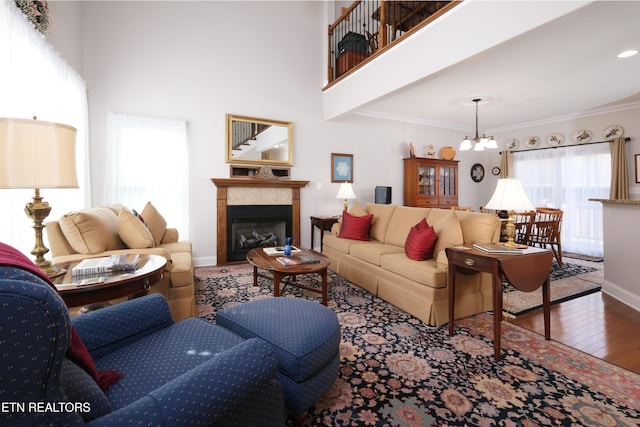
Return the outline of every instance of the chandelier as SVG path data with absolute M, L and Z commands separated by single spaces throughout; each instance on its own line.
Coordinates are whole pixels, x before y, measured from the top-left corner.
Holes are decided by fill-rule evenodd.
M 476 118 L 475 129 L 475 137 L 472 138 L 467 135 L 461 143 L 459 149 L 461 151 L 471 150 L 473 147 L 474 151 L 482 151 L 486 149 L 493 149 L 497 148 L 497 143 L 495 139 L 491 136 L 487 136 L 483 134 L 482 137 L 479 137 L 478 130 L 478 103 L 483 99 L 479 98 L 471 100 L 475 103 L 476 111 L 475 120 Z M 471 143 L 475 141 L 475 146 Z

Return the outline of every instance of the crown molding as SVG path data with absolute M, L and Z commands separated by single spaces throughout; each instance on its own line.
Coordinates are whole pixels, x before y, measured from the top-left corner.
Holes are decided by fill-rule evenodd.
M 570 120 L 623 111 L 640 108 L 640 101 L 598 108 L 584 112 L 578 113 L 573 113 L 534 121 L 526 122 L 498 128 L 486 129 L 485 133 L 490 134 L 511 131 L 536 126 L 540 126 Z M 369 110 L 360 110 L 353 113 L 356 115 L 374 118 L 435 127 L 464 132 L 474 131 L 474 128 L 463 127 L 445 123 L 432 121 L 410 116 L 395 115 L 382 113 Z

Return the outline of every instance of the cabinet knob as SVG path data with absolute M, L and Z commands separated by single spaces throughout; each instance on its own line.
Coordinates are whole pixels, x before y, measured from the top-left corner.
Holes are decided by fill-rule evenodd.
M 472 266 L 475 265 L 475 261 L 471 258 L 467 258 L 464 260 L 464 264 L 468 266 Z

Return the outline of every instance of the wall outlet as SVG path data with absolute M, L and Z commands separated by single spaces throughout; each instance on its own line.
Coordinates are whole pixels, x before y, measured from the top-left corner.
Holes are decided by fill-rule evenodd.
M 640 186 L 634 186 L 629 188 L 629 193 L 632 194 L 640 194 Z
M 322 190 L 323 188 L 323 183 L 321 182 L 316 182 L 315 184 L 315 188 L 318 190 Z

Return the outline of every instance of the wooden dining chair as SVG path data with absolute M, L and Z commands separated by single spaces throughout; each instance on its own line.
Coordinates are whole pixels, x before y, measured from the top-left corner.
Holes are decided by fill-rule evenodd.
M 550 247 L 559 265 L 562 266 L 562 260 L 561 237 L 560 238 L 563 210 L 552 208 L 537 208 L 535 214 L 534 220 L 529 237 L 529 246 Z
M 452 211 L 453 210 L 457 210 L 464 211 L 474 212 L 473 206 L 451 206 Z
M 514 241 L 519 244 L 530 245 L 530 240 L 531 232 L 535 217 L 535 211 L 528 211 L 524 212 L 514 212 L 513 217 L 515 228 L 515 232 Z

